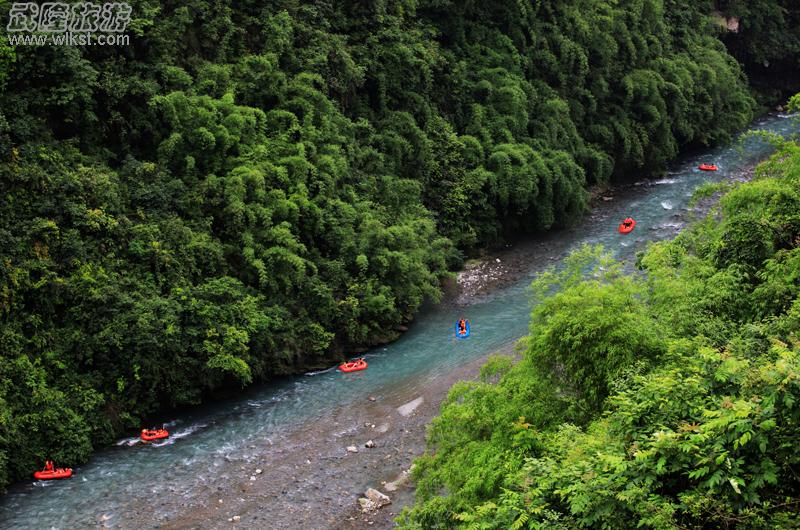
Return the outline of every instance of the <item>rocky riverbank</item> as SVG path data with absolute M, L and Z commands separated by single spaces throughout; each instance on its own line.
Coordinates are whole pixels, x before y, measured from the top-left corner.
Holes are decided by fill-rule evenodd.
M 407 473 L 414 459 L 424 451 L 426 426 L 438 413 L 440 404 L 456 381 L 474 378 L 485 361 L 484 357 L 461 366 L 444 376 L 427 381 L 422 390 L 410 385 L 398 385 L 368 399 L 358 406 L 343 409 L 331 417 L 320 418 L 275 442 L 265 444 L 255 460 L 247 463 L 231 462 L 229 470 L 223 470 L 215 480 L 210 482 L 201 502 L 188 503 L 178 509 L 170 509 L 171 516 L 154 520 L 154 526 L 167 529 L 212 528 L 324 529 L 391 528 L 398 511 L 413 500 L 413 488 Z M 363 513 L 358 500 L 368 488 L 374 488 L 389 496 L 392 503 L 370 513 Z

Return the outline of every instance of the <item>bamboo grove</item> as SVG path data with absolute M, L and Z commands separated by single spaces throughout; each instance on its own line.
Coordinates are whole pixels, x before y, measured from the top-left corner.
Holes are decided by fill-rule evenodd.
M 11 46 L 0 36 L 0 487 L 25 476 L 47 456 L 69 466 L 86 460 L 92 450 L 164 408 L 198 403 L 211 393 L 330 363 L 353 349 L 392 340 L 425 300 L 438 300 L 441 282 L 468 255 L 516 235 L 566 225 L 586 211 L 588 188 L 637 171 L 658 171 L 682 149 L 723 141 L 750 121 L 756 106 L 741 65 L 788 61 L 797 50 L 796 17 L 780 0 L 758 2 L 782 16 L 758 19 L 743 2 L 679 2 L 674 0 L 489 2 L 430 0 L 315 2 L 134 1 L 129 47 Z M 732 37 L 709 16 L 715 9 L 758 22 Z M 761 33 L 780 31 L 780 43 L 764 47 Z

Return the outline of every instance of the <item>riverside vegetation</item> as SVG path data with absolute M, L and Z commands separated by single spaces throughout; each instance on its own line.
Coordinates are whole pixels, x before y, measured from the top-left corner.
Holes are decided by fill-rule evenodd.
M 11 46 L 0 36 L 0 487 L 25 477 L 46 458 L 71 466 L 161 409 L 199 403 L 210 393 L 329 363 L 355 348 L 391 340 L 425 300 L 440 297 L 440 281 L 468 254 L 513 234 L 565 225 L 585 211 L 588 186 L 604 184 L 635 169 L 658 170 L 682 149 L 726 140 L 751 119 L 755 107 L 741 67 L 721 41 L 724 31 L 709 14 L 716 10 L 743 17 L 741 34 L 723 36 L 742 64 L 788 61 L 797 56 L 797 17 L 788 0 L 760 0 L 754 13 L 751 2 L 642 0 L 620 4 L 596 1 L 472 2 L 409 0 L 390 2 L 163 2 L 134 0 L 129 47 Z M 606 393 L 600 386 L 580 404 L 587 415 Z M 640 338 L 656 353 L 662 349 L 649 334 Z M 781 33 L 765 46 L 764 33 Z
M 546 272 L 533 282 L 533 297 L 541 303 L 533 310 L 529 334 L 522 342 L 521 360 L 514 365 L 511 357 L 497 356 L 482 368 L 481 381 L 459 383 L 452 389 L 429 433 L 429 452 L 416 461 L 417 503 L 401 515 L 401 529 L 467 528 L 471 529 L 678 528 L 798 528 L 800 493 L 798 441 L 800 437 L 800 153 L 800 145 L 789 142 L 757 170 L 755 179 L 728 191 L 705 219 L 698 221 L 672 241 L 652 244 L 636 260 L 642 274 L 625 271 L 600 249 L 586 246 L 568 258 L 564 270 Z M 715 190 L 706 186 L 698 196 Z

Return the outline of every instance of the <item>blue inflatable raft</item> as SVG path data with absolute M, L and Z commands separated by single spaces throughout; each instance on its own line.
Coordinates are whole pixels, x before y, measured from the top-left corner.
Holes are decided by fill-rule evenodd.
M 468 338 L 470 335 L 470 323 L 467 319 L 466 324 L 466 330 L 463 334 L 459 332 L 459 326 L 457 321 L 455 324 L 455 334 L 456 338 L 463 339 Z

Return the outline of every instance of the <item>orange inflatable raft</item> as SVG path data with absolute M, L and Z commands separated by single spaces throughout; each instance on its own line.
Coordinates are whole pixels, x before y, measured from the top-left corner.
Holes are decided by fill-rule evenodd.
M 368 365 L 366 361 L 363 358 L 343 363 L 339 366 L 339 370 L 343 372 L 353 372 L 362 370 L 366 369 Z
M 635 220 L 629 217 L 628 217 L 619 225 L 618 230 L 620 233 L 625 234 L 630 233 L 634 228 L 636 224 Z
M 169 432 L 165 429 L 143 429 L 141 432 L 141 439 L 144 441 L 152 441 L 162 439 L 169 437 Z
M 33 475 L 35 479 L 40 480 L 48 480 L 63 479 L 68 478 L 72 476 L 72 468 L 56 468 L 58 469 L 49 470 L 35 471 Z

